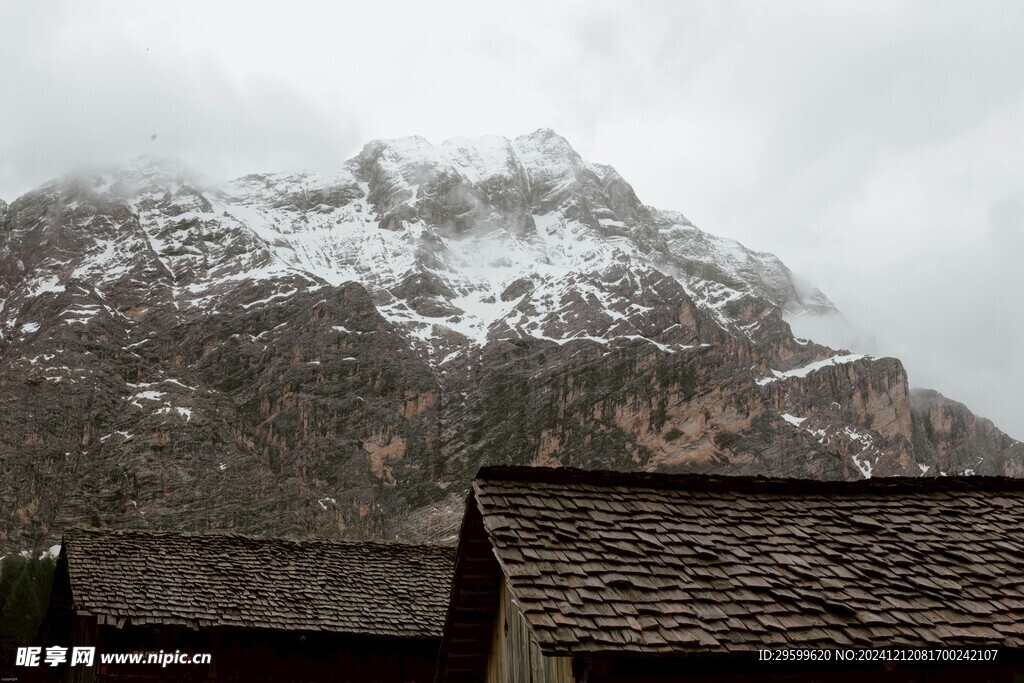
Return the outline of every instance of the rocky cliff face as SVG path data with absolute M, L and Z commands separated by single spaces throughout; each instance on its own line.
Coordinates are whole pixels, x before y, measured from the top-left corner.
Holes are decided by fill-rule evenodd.
M 457 139 L 435 146 L 420 138 L 373 142 L 333 173 L 249 175 L 222 186 L 209 183 L 173 161 L 143 159 L 122 168 L 62 178 L 0 207 L 0 547 L 9 550 L 49 544 L 69 524 L 440 540 L 454 535 L 468 483 L 480 464 L 505 463 L 843 478 L 879 475 L 1021 474 L 1024 449 L 988 422 L 932 392 L 912 392 L 899 360 L 864 357 L 794 338 L 782 315 L 835 312 L 820 291 L 801 291 L 778 258 L 702 232 L 680 214 L 645 206 L 613 168 L 584 161 L 562 137 L 543 129 L 521 138 Z

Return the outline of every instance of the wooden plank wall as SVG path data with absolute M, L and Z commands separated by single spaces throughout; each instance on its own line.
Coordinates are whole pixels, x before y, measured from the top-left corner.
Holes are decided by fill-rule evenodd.
M 70 639 L 67 643 L 69 658 L 74 647 L 96 647 L 98 639 L 98 632 L 97 619 L 92 616 L 86 616 L 75 614 L 72 618 L 72 622 Z M 93 683 L 96 679 L 96 673 L 99 666 L 98 656 L 97 654 L 95 665 L 90 667 L 83 666 L 67 667 L 67 680 L 71 683 Z M 65 644 L 59 642 L 55 644 Z
M 499 607 L 493 630 L 487 670 L 486 683 L 576 683 L 572 671 L 572 660 L 568 657 L 548 657 L 543 654 L 533 638 L 529 624 L 519 608 L 507 583 L 504 579 L 501 584 Z

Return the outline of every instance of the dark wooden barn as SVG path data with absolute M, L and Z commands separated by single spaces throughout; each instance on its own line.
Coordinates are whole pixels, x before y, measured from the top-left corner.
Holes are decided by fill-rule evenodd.
M 470 494 L 461 533 L 452 594 L 439 659 L 438 682 L 579 683 L 698 681 L 1024 681 L 1024 481 L 988 478 L 895 479 L 832 483 L 740 477 L 604 473 L 534 468 L 488 468 L 481 471 Z M 761 661 L 760 650 L 817 651 L 819 661 Z M 972 662 L 898 661 L 910 657 L 961 657 L 956 650 L 978 653 Z
M 278 681 L 423 682 L 433 680 L 455 556 L 452 548 L 398 544 L 271 539 L 232 535 L 74 529 L 65 533 L 41 644 L 96 647 L 95 666 L 61 667 L 62 678 L 77 681 Z M 152 665 L 101 665 L 102 653 L 161 652 L 211 655 L 209 664 Z

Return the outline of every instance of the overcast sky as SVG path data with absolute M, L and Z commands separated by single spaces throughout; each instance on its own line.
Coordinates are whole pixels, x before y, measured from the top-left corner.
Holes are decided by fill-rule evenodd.
M 514 136 L 546 125 L 563 134 L 586 158 L 615 166 L 647 204 L 684 211 L 700 228 L 776 253 L 833 299 L 860 335 L 844 341 L 904 359 L 913 385 L 935 387 L 1024 440 L 1024 276 L 1020 269 L 1024 229 L 1024 2 L 722 2 L 411 2 L 407 3 L 31 2 L 0 0 L 0 197 L 7 200 L 75 166 L 115 160 L 145 152 L 176 155 L 215 179 L 259 171 L 330 167 L 355 153 L 369 139 L 418 133 L 437 143 L 450 136 L 492 133 Z

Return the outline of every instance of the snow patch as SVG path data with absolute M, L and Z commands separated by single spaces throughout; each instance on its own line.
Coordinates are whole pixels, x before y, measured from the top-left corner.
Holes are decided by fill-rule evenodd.
M 299 291 L 296 288 L 289 291 L 277 293 L 263 299 L 241 305 L 242 308 L 247 310 L 261 304 L 267 303 L 276 299 L 292 297 Z
M 872 357 L 864 354 L 848 354 L 834 356 L 830 358 L 812 363 L 802 367 L 783 372 L 776 370 L 772 370 L 773 375 L 765 377 L 759 378 L 756 381 L 758 385 L 762 386 L 780 379 L 786 379 L 795 377 L 799 378 L 803 378 L 814 372 L 830 366 L 851 363 L 863 360 L 876 360 Z
M 785 421 L 798 428 L 807 418 L 803 417 L 797 417 L 792 415 L 788 413 L 782 413 L 781 416 Z

